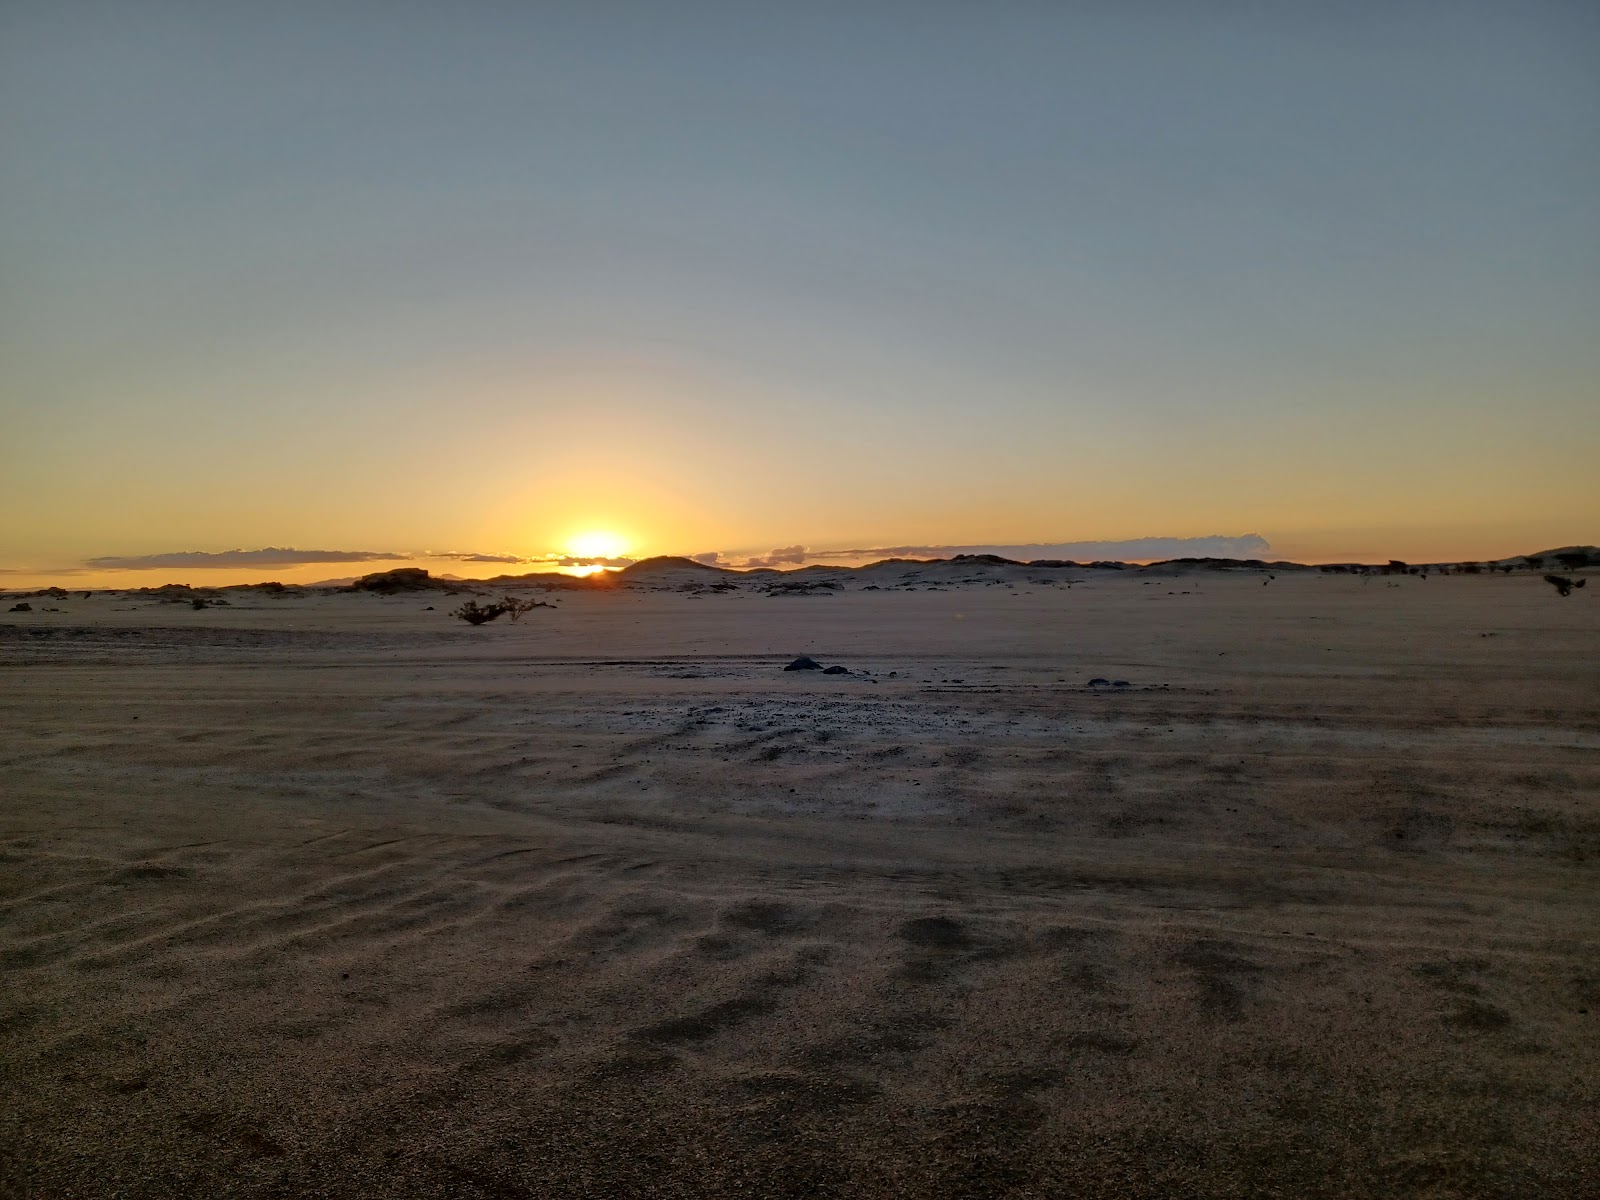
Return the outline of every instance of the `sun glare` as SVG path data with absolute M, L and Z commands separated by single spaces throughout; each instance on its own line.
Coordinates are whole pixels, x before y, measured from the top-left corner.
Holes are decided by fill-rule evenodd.
M 573 536 L 567 543 L 567 549 L 572 556 L 580 558 L 613 558 L 621 556 L 627 548 L 627 541 L 617 534 L 606 531 L 590 531 Z

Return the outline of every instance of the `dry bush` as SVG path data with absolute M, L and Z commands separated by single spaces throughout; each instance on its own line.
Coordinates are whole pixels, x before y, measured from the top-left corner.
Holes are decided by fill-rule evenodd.
M 548 608 L 554 608 L 555 606 L 542 601 L 523 599 L 507 596 L 499 604 L 515 623 L 521 616 L 535 608 L 543 607 Z
M 492 603 L 481 606 L 474 600 L 469 600 L 461 607 L 453 611 L 450 615 L 476 626 L 492 621 L 509 611 L 504 603 Z
M 507 596 L 498 601 L 481 606 L 473 599 L 449 614 L 475 626 L 492 621 L 503 615 L 509 615 L 513 623 L 527 612 L 540 607 L 552 608 L 556 606 L 543 602 Z

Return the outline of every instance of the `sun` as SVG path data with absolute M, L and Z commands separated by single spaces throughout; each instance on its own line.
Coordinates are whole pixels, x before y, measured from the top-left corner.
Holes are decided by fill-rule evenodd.
M 578 534 L 568 539 L 566 548 L 573 557 L 589 559 L 620 557 L 628 547 L 627 539 L 610 531 L 594 530 Z

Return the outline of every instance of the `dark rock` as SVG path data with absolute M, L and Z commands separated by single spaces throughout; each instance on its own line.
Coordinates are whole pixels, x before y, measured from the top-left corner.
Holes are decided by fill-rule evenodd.
M 808 656 L 801 656 L 792 661 L 783 668 L 784 671 L 822 670 L 821 664 Z
M 1112 685 L 1113 687 L 1120 688 L 1126 688 L 1132 686 L 1130 682 L 1125 680 L 1115 680 Z
M 32 605 L 25 602 L 21 602 L 14 605 L 9 611 L 14 612 L 32 612 Z
M 435 590 L 453 590 L 452 581 L 433 579 L 427 570 L 420 568 L 397 568 L 388 571 L 372 573 L 362 577 L 348 587 L 350 591 L 364 591 L 390 595 L 400 592 Z
M 823 672 L 826 675 L 837 675 L 850 673 L 847 668 L 837 665 L 833 665 L 824 669 Z
M 1095 677 L 1088 681 L 1088 686 L 1093 687 L 1101 687 L 1110 686 L 1110 681 L 1102 677 Z
M 1012 559 L 992 554 L 981 553 L 977 554 L 958 554 L 948 561 L 966 563 L 983 563 L 997 565 L 1027 565 L 1018 560 Z

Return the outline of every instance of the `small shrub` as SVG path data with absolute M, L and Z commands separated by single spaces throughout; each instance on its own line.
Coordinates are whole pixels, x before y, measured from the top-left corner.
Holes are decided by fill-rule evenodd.
M 1547 574 L 1543 576 L 1545 582 L 1556 588 L 1559 594 L 1564 597 L 1569 596 L 1571 591 L 1575 588 L 1583 588 L 1588 580 L 1582 579 L 1575 581 L 1568 578 L 1552 574 Z
M 554 608 L 555 606 L 542 601 L 537 601 L 506 596 L 501 600 L 500 605 L 514 623 L 518 621 L 523 614 L 539 607 Z
M 474 600 L 468 600 L 464 605 L 450 614 L 474 626 L 478 626 L 496 619 L 508 611 L 507 605 L 500 603 L 492 603 L 481 606 Z

